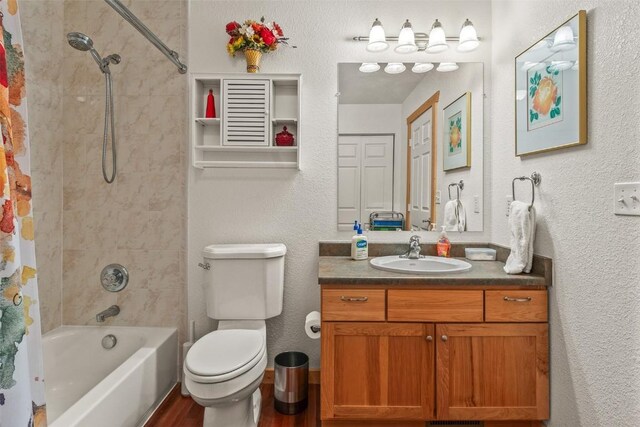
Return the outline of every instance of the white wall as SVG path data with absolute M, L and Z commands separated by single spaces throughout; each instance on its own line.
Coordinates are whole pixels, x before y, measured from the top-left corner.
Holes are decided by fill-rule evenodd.
M 424 52 L 401 56 L 391 50 L 377 55 L 366 52 L 364 44 L 349 41 L 353 35 L 367 35 L 373 19 L 379 17 L 391 35 L 409 16 L 416 31 L 427 31 L 437 16 L 450 34 L 456 34 L 465 18 L 471 18 L 484 42 L 478 50 L 469 54 L 459 54 L 452 49 L 444 54 L 433 55 L 433 61 L 458 60 L 489 62 L 491 57 L 490 37 L 491 17 L 490 1 L 467 0 L 463 1 L 230 1 L 190 0 L 189 28 L 189 72 L 245 72 L 244 58 L 230 58 L 224 49 L 227 38 L 223 28 L 228 21 L 265 17 L 279 22 L 297 49 L 282 49 L 263 58 L 262 72 L 299 72 L 303 74 L 303 134 L 299 139 L 302 152 L 302 171 L 272 170 L 223 169 L 201 171 L 190 167 L 188 186 L 188 265 L 189 295 L 188 318 L 196 320 L 198 336 L 211 329 L 211 323 L 206 317 L 201 283 L 202 271 L 197 267 L 202 249 L 206 244 L 230 242 L 284 242 L 288 247 L 283 315 L 268 321 L 269 361 L 280 351 L 298 349 L 310 354 L 312 367 L 319 366 L 319 342 L 307 339 L 302 326 L 306 312 L 319 308 L 319 287 L 317 283 L 317 262 L 318 240 L 348 238 L 350 233 L 337 232 L 337 63 L 379 59 L 380 62 L 397 61 L 416 62 L 424 60 Z M 408 233 L 379 233 L 371 239 L 408 239 Z M 488 233 L 466 233 L 453 239 L 488 239 Z M 435 242 L 436 233 L 430 233 L 428 239 Z
M 465 186 L 461 194 L 461 199 L 465 208 L 467 225 L 467 230 L 478 231 L 483 231 L 483 214 L 485 210 L 483 196 L 484 166 L 484 153 L 485 149 L 483 139 L 489 146 L 489 132 L 485 130 L 485 121 L 490 121 L 490 115 L 483 113 L 490 103 L 484 99 L 483 80 L 483 63 L 461 63 L 458 71 L 446 73 L 431 71 L 425 77 L 408 96 L 402 106 L 402 113 L 403 121 L 436 92 L 440 90 L 437 127 L 437 188 L 441 193 L 441 203 L 436 206 L 436 222 L 438 226 L 443 225 L 444 211 L 445 204 L 448 200 L 448 184 L 464 180 Z M 443 112 L 446 107 L 467 91 L 471 92 L 471 139 L 472 143 L 471 156 L 471 167 L 447 172 L 443 171 L 443 160 L 444 152 L 443 148 L 444 128 Z M 474 213 L 474 195 L 479 197 L 481 209 L 479 213 Z M 406 158 L 407 145 L 403 143 L 401 157 Z M 402 137 L 403 141 L 407 140 L 407 129 L 405 125 Z M 456 190 L 451 188 L 453 198 Z
M 498 243 L 508 244 L 507 219 L 504 215 L 505 196 L 511 193 L 511 178 L 536 171 L 543 175 L 536 199 L 538 228 L 535 252 L 554 258 L 555 279 L 550 294 L 551 326 L 551 426 L 639 426 L 640 419 L 640 217 L 614 217 L 612 192 L 614 182 L 640 181 L 640 85 L 637 78 L 640 70 L 637 59 L 640 36 L 640 6 L 636 0 L 621 1 L 599 0 L 567 1 L 494 1 L 493 8 L 492 112 L 491 130 L 494 146 L 491 152 L 493 198 L 492 237 Z M 588 9 L 588 145 L 525 158 L 514 158 L 514 57 L 579 10 Z
M 402 131 L 402 105 L 398 104 L 339 104 L 338 109 L 338 134 L 394 134 L 394 169 L 393 210 L 404 214 L 405 187 L 406 173 L 404 167 L 405 162 L 402 153 L 403 140 L 401 139 Z

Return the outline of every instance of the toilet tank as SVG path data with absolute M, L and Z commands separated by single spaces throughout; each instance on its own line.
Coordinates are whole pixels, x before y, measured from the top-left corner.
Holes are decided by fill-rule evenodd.
M 286 253 L 286 245 L 279 244 L 227 244 L 211 245 L 204 248 L 203 259 L 211 266 L 205 273 L 205 293 L 207 312 L 208 317 L 219 320 L 248 319 L 267 319 L 281 314 L 283 305 L 284 265 L 284 257 Z

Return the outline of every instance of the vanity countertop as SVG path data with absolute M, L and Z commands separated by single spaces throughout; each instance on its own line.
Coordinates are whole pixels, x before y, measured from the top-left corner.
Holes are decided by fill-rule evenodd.
M 405 285 L 418 286 L 442 286 L 459 285 L 467 287 L 528 287 L 545 288 L 549 285 L 544 275 L 534 273 L 528 274 L 510 275 L 503 271 L 504 262 L 498 261 L 475 261 L 463 259 L 473 265 L 471 270 L 465 272 L 445 274 L 417 275 L 379 270 L 372 267 L 368 260 L 355 261 L 346 256 L 320 256 L 318 279 L 320 285 L 364 285 L 401 286 Z

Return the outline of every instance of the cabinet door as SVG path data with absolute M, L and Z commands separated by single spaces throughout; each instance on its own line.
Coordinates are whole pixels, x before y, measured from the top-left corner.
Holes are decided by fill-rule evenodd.
M 436 328 L 437 354 L 437 419 L 474 420 L 536 420 L 549 419 L 548 341 L 548 324 L 438 324 Z
M 322 419 L 338 419 L 421 420 L 432 419 L 434 412 L 434 372 L 435 368 L 434 353 L 434 328 L 433 324 L 330 322 L 323 322 L 322 327 L 321 391 L 322 395 L 321 410 Z
M 254 80 L 250 79 L 238 80 L 225 80 L 223 82 L 223 137 L 222 144 L 226 146 L 269 146 L 269 111 L 270 89 L 269 80 Z

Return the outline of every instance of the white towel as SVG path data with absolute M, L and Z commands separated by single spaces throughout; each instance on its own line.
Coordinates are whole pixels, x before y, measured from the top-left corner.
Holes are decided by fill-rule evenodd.
M 505 264 L 504 271 L 509 274 L 530 273 L 532 266 L 536 216 L 534 207 L 529 208 L 530 205 L 519 201 L 511 202 L 509 221 L 511 252 Z
M 445 205 L 444 212 L 444 225 L 446 231 L 456 231 L 461 232 L 466 230 L 466 213 L 464 207 L 459 199 L 449 200 Z

